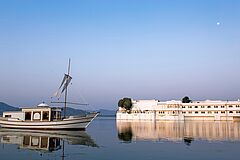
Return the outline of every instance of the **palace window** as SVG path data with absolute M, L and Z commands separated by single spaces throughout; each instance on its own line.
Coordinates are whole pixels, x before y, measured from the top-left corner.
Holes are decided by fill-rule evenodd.
M 225 108 L 225 106 L 221 106 L 221 108 Z
M 198 108 L 198 106 L 195 106 L 195 108 Z
M 240 113 L 240 111 L 236 111 L 236 113 Z
M 192 111 L 187 112 L 190 114 L 192 114 Z
M 239 109 L 240 105 L 236 105 L 237 109 L 238 107 Z
M 215 114 L 218 114 L 218 111 L 214 111 Z
M 192 108 L 192 106 L 187 107 L 190 108 Z
M 230 105 L 229 108 L 232 108 L 234 106 Z
M 181 113 L 185 114 L 187 112 L 184 111 Z
M 229 113 L 233 113 L 233 111 L 229 111 Z
M 201 106 L 201 108 L 206 108 L 203 106 Z
M 182 108 L 185 108 L 185 106 L 182 106 Z
M 201 114 L 205 114 L 205 111 L 201 111 Z
M 206 107 L 209 108 L 211 108 L 211 106 Z
M 218 106 L 214 106 L 214 108 L 218 108 Z
M 224 114 L 225 112 L 226 111 L 222 111 L 220 112 Z
M 195 111 L 195 114 L 198 114 L 198 111 Z
M 208 110 L 208 114 L 211 114 L 213 112 L 209 111 Z

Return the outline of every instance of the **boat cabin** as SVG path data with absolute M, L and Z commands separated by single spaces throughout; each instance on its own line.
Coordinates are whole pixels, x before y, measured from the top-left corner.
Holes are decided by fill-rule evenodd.
M 50 121 L 61 120 L 61 113 L 62 109 L 57 107 L 51 107 L 48 105 L 44 103 L 42 103 L 37 106 L 38 107 L 28 108 L 22 108 L 21 111 L 13 111 L 3 112 L 3 117 L 8 118 L 25 121 Z

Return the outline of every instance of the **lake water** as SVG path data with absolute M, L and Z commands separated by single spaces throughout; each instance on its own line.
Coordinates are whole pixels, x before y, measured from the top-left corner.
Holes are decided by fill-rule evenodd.
M 96 160 L 100 159 L 107 160 L 144 160 L 167 159 L 182 159 L 186 160 L 199 159 L 212 159 L 223 160 L 239 159 L 240 149 L 240 122 L 155 122 L 130 122 L 122 121 L 116 122 L 115 118 L 96 118 L 91 124 L 86 131 L 32 131 L 18 130 L 0 129 L 0 139 L 1 143 L 0 150 L 0 159 L 8 159 L 25 160 L 29 159 L 40 160 L 59 160 L 63 159 L 68 160 L 80 159 L 89 160 Z

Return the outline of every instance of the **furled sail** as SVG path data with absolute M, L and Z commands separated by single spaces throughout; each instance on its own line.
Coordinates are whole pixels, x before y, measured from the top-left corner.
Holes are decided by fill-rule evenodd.
M 61 95 L 66 89 L 70 83 L 72 78 L 70 75 L 65 74 L 64 76 L 61 84 L 57 91 L 54 93 L 54 97 L 60 98 Z
M 67 76 L 65 82 L 65 84 L 64 85 L 61 93 L 63 93 L 66 89 L 70 82 L 72 78 L 72 77 L 68 75 L 64 75 Z

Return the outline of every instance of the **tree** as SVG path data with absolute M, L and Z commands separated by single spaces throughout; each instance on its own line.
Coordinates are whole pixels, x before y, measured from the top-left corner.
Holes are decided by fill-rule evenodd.
M 118 106 L 121 107 L 123 106 L 123 101 L 124 103 L 123 99 L 120 99 L 118 102 Z
M 126 108 L 124 109 L 130 110 L 132 107 L 132 103 L 131 98 L 122 98 L 124 99 L 120 99 L 118 103 L 118 106 L 121 107 Z
M 123 107 L 128 110 L 130 110 L 132 107 L 132 103 L 130 98 L 124 98 L 123 101 Z
M 191 103 L 193 101 L 191 100 L 190 100 L 188 96 L 186 96 L 182 98 L 182 103 Z

